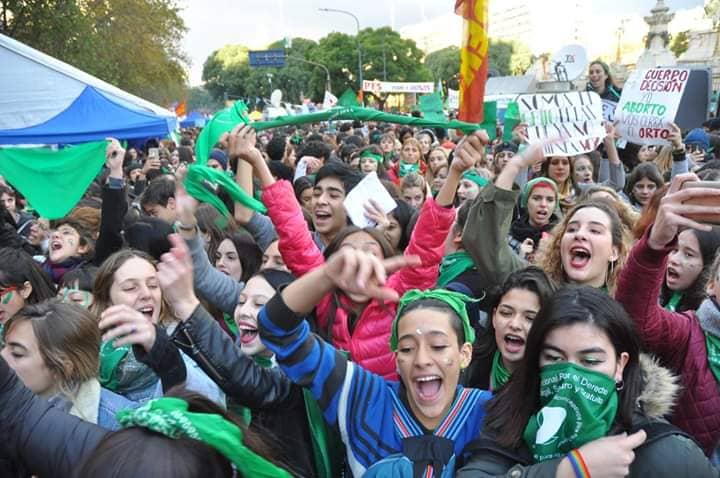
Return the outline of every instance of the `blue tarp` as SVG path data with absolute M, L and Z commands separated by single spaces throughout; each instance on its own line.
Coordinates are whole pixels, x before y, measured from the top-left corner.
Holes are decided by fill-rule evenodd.
M 109 99 L 91 86 L 87 86 L 70 106 L 46 122 L 20 129 L 0 130 L 0 144 L 70 144 L 101 140 L 110 137 L 125 139 L 157 137 L 165 137 L 176 128 L 176 119 L 157 115 L 150 112 L 136 110 Z
M 207 121 L 206 117 L 200 113 L 196 111 L 191 111 L 184 120 L 180 121 L 180 128 L 200 127 L 204 127 Z

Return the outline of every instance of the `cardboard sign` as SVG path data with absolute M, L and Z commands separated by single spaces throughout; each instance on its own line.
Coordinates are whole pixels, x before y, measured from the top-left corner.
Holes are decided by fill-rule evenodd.
M 610 100 L 603 99 L 602 102 L 603 114 L 603 118 L 607 121 L 611 123 L 615 121 L 615 113 L 618 103 Z
M 516 100 L 519 110 L 520 122 L 527 124 L 528 139 L 531 144 L 549 139 L 558 141 L 545 147 L 545 156 L 570 156 L 593 151 L 601 144 L 606 134 L 603 124 L 603 110 L 601 98 L 595 92 L 583 91 L 549 94 L 519 95 Z
M 615 112 L 617 123 L 616 127 L 621 136 L 631 142 L 640 144 L 657 145 L 669 144 L 668 137 L 670 133 L 669 124 L 674 122 L 690 75 L 690 70 L 679 68 L 652 68 L 652 69 L 634 71 L 625 83 L 620 101 Z

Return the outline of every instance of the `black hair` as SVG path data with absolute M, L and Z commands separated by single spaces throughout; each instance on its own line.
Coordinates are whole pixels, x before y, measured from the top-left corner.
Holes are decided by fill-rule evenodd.
M 87 291 L 92 291 L 98 270 L 98 267 L 88 265 L 76 268 L 64 273 L 58 285 L 58 289 L 61 289 L 65 287 Z
M 25 301 L 29 304 L 34 304 L 55 297 L 56 293 L 55 286 L 49 277 L 29 254 L 21 250 L 13 248 L 4 247 L 0 249 L 0 287 L 5 288 L 16 286 L 20 287 L 27 281 L 32 287 L 32 292 Z
M 166 222 L 158 218 L 150 217 L 142 217 L 126 228 L 124 236 L 129 248 L 141 251 L 147 253 L 155 259 L 159 261 L 163 253 L 169 252 L 171 246 L 168 239 L 169 235 L 174 233 L 173 227 Z
M 359 183 L 363 176 L 356 170 L 343 163 L 331 161 L 327 163 L 318 170 L 315 180 L 315 187 L 324 179 L 331 177 L 336 178 L 342 182 L 346 195 Z
M 174 198 L 176 186 L 175 181 L 163 177 L 159 177 L 149 182 L 141 198 L 141 206 L 144 210 L 146 206 L 157 205 L 164 207 L 166 207 L 170 198 Z
M 232 218 L 228 219 L 223 217 L 210 203 L 203 203 L 198 206 L 195 214 L 199 230 L 208 236 L 207 245 L 207 254 L 210 259 L 214 258 L 216 251 L 220 244 L 227 236 L 230 233 L 237 230 L 237 226 Z
M 412 228 L 410 226 L 412 218 L 416 211 L 405 201 L 401 199 L 396 200 L 397 207 L 390 212 L 389 215 L 396 219 L 402 231 L 401 233 L 400 240 L 397 247 L 397 252 L 403 253 L 410 240 L 412 232 Z
M 357 145 L 351 144 L 347 144 L 343 143 L 339 149 L 338 155 L 341 160 L 346 163 L 350 162 L 353 155 L 358 149 Z
M 294 173 L 293 169 L 283 163 L 279 161 L 270 161 L 268 164 L 268 168 L 273 176 L 280 180 L 284 179 L 291 182 L 293 181 Z
M 451 326 L 457 337 L 458 347 L 461 347 L 466 341 L 463 324 L 462 320 L 455 310 L 445 302 L 438 299 L 430 298 L 423 298 L 409 303 L 402 311 L 402 315 L 401 317 L 414 310 L 423 309 L 429 309 L 447 313 L 449 317 Z
M 263 253 L 250 235 L 246 232 L 235 231 L 227 235 L 225 239 L 230 240 L 237 251 L 238 257 L 242 266 L 242 274 L 239 281 L 245 282 L 256 273 L 258 272 L 262 264 Z M 213 263 L 217 261 L 214 254 L 212 257 Z
M 365 146 L 365 142 L 362 137 L 361 137 L 357 135 L 350 135 L 343 139 L 343 143 L 347 144 L 351 144 L 357 147 L 357 148 L 361 148 Z
M 265 148 L 265 150 L 269 158 L 274 161 L 280 161 L 284 158 L 287 142 L 287 136 L 280 134 L 275 133 L 268 143 Z
M 581 324 L 588 324 L 596 327 L 606 335 L 612 344 L 617 357 L 624 352 L 630 357 L 623 371 L 623 388 L 618 393 L 618 409 L 613 430 L 630 432 L 632 425 L 632 420 L 643 385 L 642 371 L 639 363 L 640 343 L 634 324 L 623 307 L 603 291 L 587 286 L 566 286 L 555 293 L 549 301 L 543 305 L 528 334 L 525 352 L 522 362 L 509 381 L 493 398 L 488 404 L 485 425 L 490 431 L 498 433 L 499 446 L 515 449 L 522 446 L 524 430 L 531 416 L 541 408 L 539 397 L 540 377 L 540 359 L 546 338 L 554 329 Z
M 293 184 L 294 192 L 298 203 L 302 204 L 301 199 L 302 192 L 308 189 L 313 189 L 314 185 L 312 180 L 306 176 L 302 176 L 295 180 Z
M 306 141 L 309 142 L 317 141 L 322 142 L 323 140 L 323 136 L 317 133 L 312 133 L 306 137 Z
M 397 137 L 400 141 L 402 144 L 404 142 L 405 136 L 409 135 L 411 137 L 415 136 L 414 135 L 413 130 L 411 127 L 410 127 L 405 126 L 401 127 L 397 136 Z
M 304 156 L 312 156 L 318 158 L 322 158 L 325 163 L 330 157 L 331 150 L 328 145 L 321 141 L 309 141 L 303 145 L 301 149 L 297 153 L 297 157 L 300 158 Z
M 384 259 L 391 257 L 395 254 L 392 247 L 387 240 L 382 232 L 374 228 L 360 228 L 353 225 L 343 227 L 328 245 L 323 253 L 326 260 L 340 249 L 342 242 L 350 235 L 359 232 L 364 232 L 370 235 L 378 243 L 382 250 Z
M 637 165 L 628 176 L 625 189 L 625 193 L 632 204 L 637 205 L 638 203 L 633 194 L 633 189 L 637 182 L 645 178 L 650 180 L 659 188 L 664 185 L 664 180 L 658 168 L 653 162 L 644 162 Z
M 177 148 L 179 162 L 183 163 L 190 164 L 194 162 L 194 156 L 191 147 L 182 145 Z

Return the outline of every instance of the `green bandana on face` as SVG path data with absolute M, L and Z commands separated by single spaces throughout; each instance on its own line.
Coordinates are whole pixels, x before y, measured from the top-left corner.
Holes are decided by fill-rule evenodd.
M 706 344 L 708 360 L 708 363 L 717 383 L 720 383 L 720 338 L 707 332 L 705 333 L 706 339 Z
M 401 159 L 399 162 L 399 174 L 401 178 L 408 174 L 412 172 L 418 172 L 420 168 L 419 163 L 410 164 L 406 163 Z
M 613 379 L 604 374 L 587 369 L 568 362 L 563 362 L 543 367 L 540 374 L 540 402 L 542 406 L 539 412 L 531 417 L 524 432 L 523 437 L 537 462 L 558 458 L 591 441 L 606 436 L 616 416 L 618 407 L 618 397 Z
M 511 377 L 511 373 L 505 367 L 502 361 L 502 357 L 500 352 L 496 351 L 493 357 L 492 367 L 491 372 L 491 390 L 493 391 L 497 390 L 507 383 Z
M 252 451 L 243 444 L 242 430 L 236 425 L 217 414 L 188 412 L 188 402 L 178 398 L 167 397 L 149 401 L 139 408 L 122 410 L 117 413 L 117 420 L 124 427 L 143 427 L 173 439 L 186 438 L 197 440 L 209 445 L 231 461 L 244 476 L 261 477 L 290 477 L 290 474 Z
M 476 301 L 464 294 L 442 289 L 437 289 L 422 291 L 417 289 L 413 289 L 405 293 L 399 302 L 396 316 L 392 324 L 390 343 L 390 347 L 393 352 L 397 351 L 398 341 L 398 324 L 404 310 L 411 302 L 424 299 L 433 299 L 441 301 L 447 304 L 460 318 L 463 326 L 464 338 L 464 342 L 472 344 L 475 340 L 475 333 L 467 314 L 466 304 Z
M 475 267 L 474 262 L 469 254 L 465 251 L 460 251 L 449 254 L 444 257 L 441 263 L 439 277 L 437 283 L 437 287 L 444 287 L 451 282 L 461 274 Z

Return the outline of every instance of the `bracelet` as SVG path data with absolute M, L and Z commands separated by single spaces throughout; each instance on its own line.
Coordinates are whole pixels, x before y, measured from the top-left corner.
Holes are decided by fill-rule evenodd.
M 589 470 L 579 450 L 574 448 L 567 456 L 570 463 L 577 478 L 591 478 Z
M 195 231 L 197 226 L 195 225 L 188 225 L 184 224 L 179 221 L 175 221 L 175 228 L 180 230 L 182 231 L 186 231 L 190 232 L 191 231 Z

